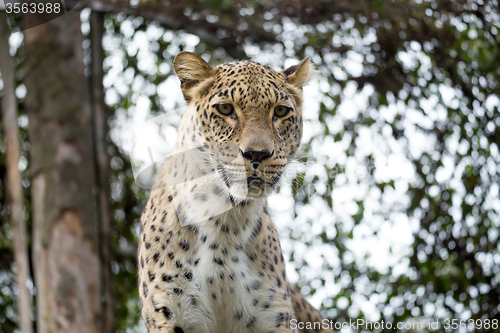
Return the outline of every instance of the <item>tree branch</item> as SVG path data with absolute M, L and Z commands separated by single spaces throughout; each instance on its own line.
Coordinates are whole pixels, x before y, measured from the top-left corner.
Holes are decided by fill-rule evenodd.
M 10 31 L 7 25 L 7 16 L 5 11 L 0 11 L 0 69 L 4 86 L 3 91 L 2 119 L 4 124 L 6 147 L 7 189 L 8 202 L 10 207 L 10 223 L 13 234 L 13 240 L 14 254 L 16 266 L 16 277 L 18 292 L 18 305 L 19 327 L 22 332 L 28 333 L 32 333 L 32 324 L 30 316 L 31 312 L 31 298 L 26 283 L 28 279 L 29 273 L 26 227 L 23 215 L 24 209 L 24 200 L 22 191 L 21 174 L 18 167 L 20 153 L 18 137 L 18 116 L 17 101 L 15 93 L 15 82 L 12 63 L 9 51 L 10 47 L 9 42 Z

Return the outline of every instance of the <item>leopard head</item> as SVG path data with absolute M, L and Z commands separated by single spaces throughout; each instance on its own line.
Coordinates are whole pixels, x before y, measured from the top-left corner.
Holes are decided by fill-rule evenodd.
M 213 169 L 217 171 L 234 197 L 241 196 L 240 192 L 234 190 L 236 184 L 248 188 L 244 199 L 257 199 L 266 197 L 277 185 L 289 161 L 297 152 L 302 136 L 302 88 L 309 78 L 312 68 L 308 58 L 283 71 L 276 71 L 266 66 L 250 61 L 231 62 L 212 67 L 200 57 L 190 52 L 180 52 L 174 60 L 174 69 L 181 82 L 181 89 L 189 109 L 184 116 L 184 129 L 190 131 L 182 136 L 179 146 L 195 142 L 206 148 L 215 159 Z

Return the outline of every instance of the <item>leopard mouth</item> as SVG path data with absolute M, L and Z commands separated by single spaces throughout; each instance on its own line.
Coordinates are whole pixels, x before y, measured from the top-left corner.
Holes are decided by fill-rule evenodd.
M 261 186 L 265 185 L 274 186 L 273 184 L 268 182 L 264 180 L 261 177 L 255 175 L 247 177 L 247 184 L 249 187 L 254 186 Z
M 237 179 L 232 172 L 228 172 L 220 163 L 216 168 L 217 173 L 219 174 L 220 178 L 226 186 L 229 192 L 231 203 L 235 204 L 243 203 L 247 200 L 260 198 L 268 196 L 276 188 L 279 177 L 273 177 L 270 182 L 255 174 L 241 179 Z M 238 190 L 234 190 L 237 188 L 241 189 L 238 195 Z

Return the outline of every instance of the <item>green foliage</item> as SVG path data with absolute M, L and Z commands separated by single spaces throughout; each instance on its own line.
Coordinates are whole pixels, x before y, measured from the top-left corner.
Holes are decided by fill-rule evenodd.
M 499 121 L 498 106 L 490 96 L 498 96 L 499 25 L 499 15 L 496 2 L 462 1 L 379 1 L 295 2 L 232 4 L 202 1 L 203 9 L 194 3 L 185 6 L 184 17 L 217 30 L 225 47 L 214 49 L 203 37 L 195 50 L 215 64 L 239 52 L 265 62 L 267 53 L 270 66 L 276 58 L 310 56 L 328 85 L 320 102 L 317 119 L 322 128 L 306 141 L 302 153 L 308 156 L 317 142 L 330 136 L 337 145 L 345 141 L 345 157 L 362 162 L 367 171 L 354 182 L 369 186 L 353 203 L 358 207 L 348 220 L 336 215 L 336 204 L 329 191 L 317 192 L 315 186 L 305 186 L 307 182 L 317 184 L 325 180 L 319 176 L 300 174 L 293 180 L 297 219 L 302 206 L 311 204 L 312 198 L 319 196 L 332 211 L 331 229 L 312 236 L 289 233 L 291 238 L 313 247 L 307 239 L 318 237 L 339 257 L 339 264 L 332 266 L 328 257 L 324 259 L 323 269 L 334 273 L 341 289 L 330 300 L 324 299 L 326 313 L 336 322 L 365 317 L 364 311 L 348 311 L 354 304 L 353 295 L 383 295 L 376 304 L 379 314 L 376 318 L 392 321 L 403 321 L 413 317 L 447 319 L 498 318 L 500 300 L 498 282 L 498 246 L 498 163 Z M 419 225 L 414 234 L 406 272 L 381 271 L 364 261 L 355 261 L 347 240 L 352 239 L 357 226 L 369 224 L 372 212 L 367 194 L 372 189 L 380 194 L 382 208 L 375 214 L 395 224 L 393 213 L 402 212 Z M 401 188 L 401 179 L 377 177 L 377 162 L 381 159 L 377 151 L 362 155 L 360 134 L 367 129 L 399 147 L 410 164 L 405 165 L 414 176 L 406 182 L 407 201 L 385 206 L 382 199 Z M 356 93 L 363 93 L 368 102 L 364 109 L 353 111 L 354 116 L 346 117 L 339 110 L 353 82 Z M 302 291 L 311 295 L 326 285 L 326 279 L 319 279 L 315 289 L 302 273 L 309 263 L 292 252 L 290 258 L 298 274 Z M 336 162 L 324 171 L 328 190 L 337 189 L 346 169 L 345 162 Z M 156 61 L 170 63 L 175 52 L 168 52 L 169 44 L 162 41 L 157 49 L 163 51 Z M 425 142 L 421 152 L 416 151 L 412 131 Z M 173 73 L 162 76 L 154 75 L 147 79 L 154 85 Z M 391 116 L 380 116 L 387 108 L 396 106 L 397 111 Z M 359 58 L 360 71 L 352 70 L 351 58 Z M 331 128 L 333 120 L 339 120 L 342 128 Z M 157 102 L 151 104 L 153 111 L 161 108 Z M 453 175 L 447 178 L 440 176 L 445 170 Z M 368 286 L 357 287 L 368 278 Z M 261 51 L 253 51 L 252 45 L 258 46 Z M 136 61 L 131 59 L 127 62 L 133 67 Z M 338 307 L 345 299 L 348 306 Z M 237 29 L 242 23 L 247 29 Z
M 136 253 L 135 244 L 137 244 L 138 238 L 137 228 L 142 210 L 146 202 L 146 196 L 145 191 L 138 188 L 135 184 L 129 159 L 115 146 L 111 143 L 112 151 L 112 166 L 113 172 L 112 179 L 113 211 L 114 209 L 115 224 L 113 229 L 112 242 L 113 246 L 117 249 L 112 262 L 112 270 L 114 278 L 117 326 L 118 331 L 126 331 L 126 329 L 137 324 L 139 310 L 139 301 L 137 283 L 137 268 L 135 255 Z
M 119 333 L 136 327 L 139 317 L 134 247 L 137 242 L 138 221 L 148 193 L 135 185 L 128 157 L 120 148 L 121 142 L 112 131 L 120 125 L 120 117 L 130 118 L 140 96 L 147 96 L 152 114 L 159 114 L 178 105 L 166 101 L 157 87 L 174 76 L 171 65 L 174 55 L 185 49 L 197 52 L 212 64 L 239 58 L 251 58 L 275 67 L 282 66 L 285 59 L 309 56 L 318 69 L 320 94 L 316 113 L 306 119 L 306 126 L 315 126 L 313 134 L 305 138 L 302 150 L 306 167 L 318 161 L 324 164 L 323 170 L 300 172 L 293 181 L 295 230 L 280 235 L 311 250 L 328 249 L 321 256 L 321 270 L 313 277 L 307 274 L 314 266 L 300 250 L 292 250 L 288 259 L 303 293 L 322 300 L 324 313 L 336 323 L 360 318 L 396 322 L 416 319 L 492 319 L 500 317 L 500 251 L 498 244 L 500 221 L 500 156 L 498 146 L 500 142 L 500 68 L 500 15 L 497 1 L 480 0 L 378 1 L 349 0 L 325 1 L 236 2 L 203 0 L 186 2 L 171 1 L 167 11 L 182 23 L 174 27 L 120 14 L 106 17 L 106 35 L 108 39 L 106 70 L 133 74 L 119 77 L 106 86 L 110 114 L 110 153 L 112 168 L 112 193 L 115 222 L 112 240 L 116 248 L 113 266 Z M 402 259 L 400 263 L 391 263 L 384 269 L 372 264 L 370 251 L 360 258 L 351 245 L 361 230 L 368 230 L 369 235 L 380 239 L 384 234 L 381 226 L 384 222 L 395 229 L 402 216 L 413 226 L 411 244 L 405 253 L 390 253 Z M 403 158 L 402 171 L 383 176 L 381 170 L 392 162 L 385 158 L 399 154 Z M 133 47 L 139 39 L 146 40 L 151 57 L 144 66 L 142 50 Z M 317 154 L 318 148 L 330 143 L 341 149 L 334 156 Z M 0 294 L 0 319 L 12 304 L 12 298 Z M 357 189 L 352 198 L 342 202 L 337 195 L 349 187 Z M 303 212 L 308 207 L 326 211 L 315 220 Z M 196 31 L 203 31 L 194 46 L 188 41 Z M 345 108 L 347 100 L 364 101 L 356 107 Z M 329 222 L 318 229 L 319 217 L 326 217 Z M 0 274 L 10 274 L 10 263 L 0 269 Z M 360 299 L 374 305 L 368 311 Z M 9 332 L 5 323 L 0 321 L 1 331 Z M 1 201 L 0 214 L 6 215 Z M 177 122 L 172 112 L 172 127 Z M 495 331 L 481 328 L 474 331 Z
M 15 322 L 14 313 L 15 313 L 13 291 L 15 287 L 15 277 L 12 271 L 13 255 L 12 250 L 12 246 L 10 238 L 10 228 L 8 222 L 8 209 L 6 203 L 6 193 L 5 189 L 6 179 L 5 156 L 5 146 L 3 141 L 0 145 L 0 330 L 3 332 L 13 332 L 17 326 Z M 0 128 L 0 135 L 3 135 L 3 128 Z

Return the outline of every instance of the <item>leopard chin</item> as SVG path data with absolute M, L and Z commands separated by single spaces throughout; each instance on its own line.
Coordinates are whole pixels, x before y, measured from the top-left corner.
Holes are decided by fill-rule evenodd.
M 274 184 L 270 183 L 266 181 L 260 177 L 256 176 L 251 176 L 246 179 L 246 185 L 248 190 L 247 197 L 255 199 L 262 199 L 267 197 L 273 192 L 275 188 Z
M 227 178 L 222 177 L 227 188 L 229 192 L 230 197 L 234 204 L 239 204 L 245 201 L 259 200 L 264 199 L 272 193 L 275 187 L 273 184 L 267 182 L 261 178 L 257 176 L 252 176 L 241 180 L 237 180 L 227 181 Z

